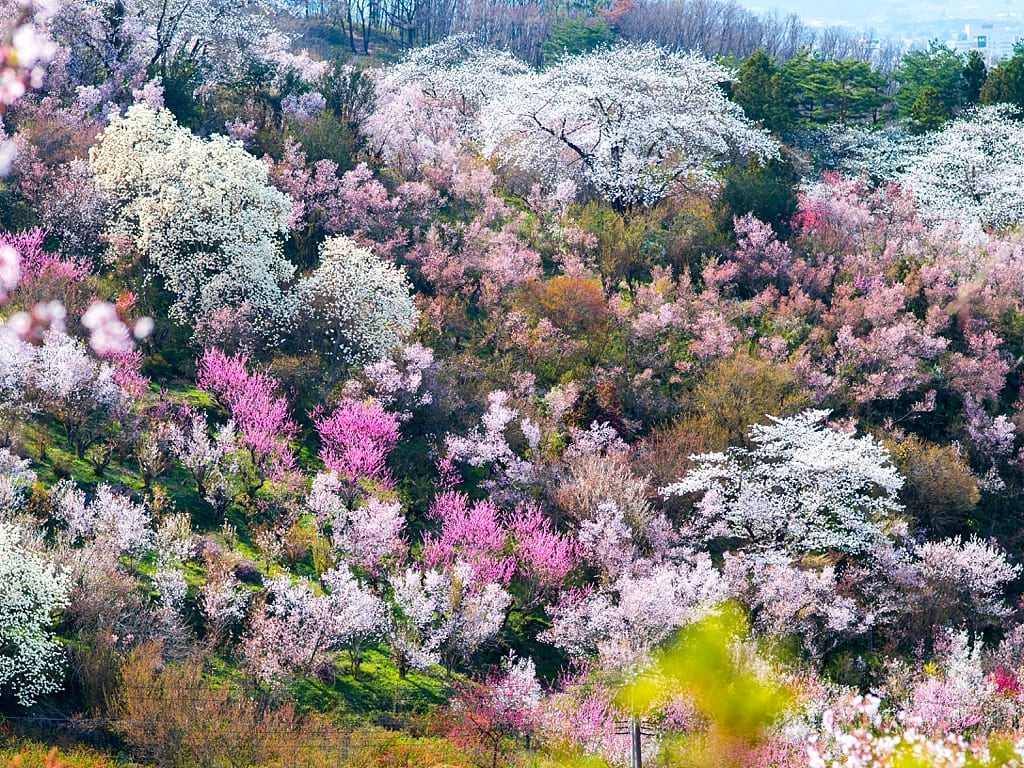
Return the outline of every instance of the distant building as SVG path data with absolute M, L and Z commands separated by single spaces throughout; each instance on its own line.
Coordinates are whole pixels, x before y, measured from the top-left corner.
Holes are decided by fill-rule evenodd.
M 973 22 L 965 24 L 964 32 L 958 35 L 956 40 L 947 42 L 948 47 L 960 53 L 965 53 L 971 50 L 979 50 L 989 67 L 1000 60 L 1012 57 L 1015 43 L 1024 42 L 1024 21 L 1016 17 L 1004 20 L 992 22 Z

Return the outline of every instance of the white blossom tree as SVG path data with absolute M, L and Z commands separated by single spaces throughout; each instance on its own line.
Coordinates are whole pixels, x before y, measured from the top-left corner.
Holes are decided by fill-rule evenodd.
M 540 635 L 541 639 L 565 650 L 571 657 L 584 658 L 595 654 L 601 667 L 608 671 L 617 670 L 628 674 L 642 665 L 651 651 L 670 636 L 673 631 L 699 618 L 726 596 L 725 582 L 704 553 L 695 557 L 692 562 L 664 563 L 652 566 L 643 562 L 619 575 L 613 582 L 588 592 L 566 594 L 558 605 L 551 606 L 552 626 Z
M 330 358 L 351 363 L 375 362 L 399 347 L 415 326 L 418 318 L 407 277 L 402 267 L 383 261 L 348 237 L 339 236 L 328 239 L 321 248 L 321 262 L 315 270 L 297 283 L 295 293 L 299 309 L 296 326 L 315 349 L 324 349 Z
M 1006 603 L 1004 593 L 1008 584 L 1020 576 L 1022 569 L 1020 565 L 1011 563 L 1004 552 L 997 546 L 974 537 L 964 541 L 958 537 L 937 542 L 927 542 L 919 546 L 914 553 L 917 559 L 915 566 L 920 604 L 943 618 L 945 625 L 965 628 L 973 638 L 985 627 L 997 625 L 1014 612 Z
M 457 658 L 466 658 L 498 633 L 505 619 L 505 614 L 513 599 L 499 584 L 475 580 L 471 565 L 457 561 L 452 568 L 421 570 L 409 567 L 402 573 L 393 575 L 390 580 L 393 596 L 393 608 L 389 631 L 389 641 L 396 656 L 400 674 L 404 676 L 408 669 L 424 669 L 442 661 L 450 668 Z
M 409 669 L 425 669 L 440 662 L 442 646 L 453 632 L 453 625 L 445 609 L 450 589 L 450 581 L 443 572 L 434 569 L 423 572 L 408 567 L 404 572 L 392 575 L 389 580 L 393 595 L 392 613 L 388 631 L 388 639 L 395 655 L 400 675 L 404 677 Z
M 36 478 L 35 474 L 30 468 L 30 461 L 19 458 L 6 448 L 0 448 L 0 519 L 8 519 L 21 509 Z
M 30 347 L 32 354 L 21 371 L 23 392 L 27 404 L 50 415 L 60 423 L 67 439 L 79 457 L 84 457 L 86 449 L 110 429 L 110 421 L 122 418 L 129 406 L 129 396 L 117 382 L 115 365 L 97 360 L 91 356 L 82 342 L 66 334 L 50 331 L 44 337 L 42 345 Z
M 178 125 L 170 112 L 136 104 L 123 118 L 115 116 L 90 152 L 90 163 L 98 190 L 110 194 L 116 205 L 107 232 L 117 252 L 140 253 L 151 270 L 157 274 L 175 298 L 169 313 L 176 321 L 194 324 L 224 308 L 247 311 L 258 329 L 272 340 L 281 326 L 292 317 L 292 304 L 280 286 L 292 278 L 295 268 L 282 256 L 281 247 L 292 209 L 289 197 L 268 184 L 268 167 L 233 141 L 216 135 L 204 141 Z
M 142 30 L 138 42 L 147 59 L 147 65 L 165 76 L 173 66 L 185 64 L 202 65 L 215 80 L 238 74 L 245 62 L 257 56 L 261 47 L 268 47 L 273 28 L 268 18 L 280 4 L 264 0 L 125 0 L 126 16 L 137 20 Z
M 92 499 L 87 499 L 86 493 L 71 480 L 58 481 L 50 491 L 54 519 L 63 526 L 59 536 L 60 543 L 68 547 L 83 545 L 93 553 L 112 559 L 125 555 L 136 557 L 149 550 L 155 542 L 151 516 L 144 505 L 134 503 L 127 496 L 115 493 L 109 485 L 101 484 Z
M 733 78 L 729 71 L 696 53 L 676 54 L 652 44 L 619 46 L 579 56 L 567 57 L 545 70 L 509 77 L 504 88 L 479 112 L 484 152 L 539 175 L 551 189 L 568 180 L 593 190 L 619 205 L 654 204 L 679 184 L 707 189 L 714 178 L 713 169 L 735 156 L 773 157 L 779 149 L 767 133 L 747 120 L 740 107 L 728 100 L 719 85 Z
M 207 416 L 195 410 L 187 415 L 185 424 L 174 433 L 171 445 L 171 451 L 194 481 L 198 492 L 215 510 L 218 516 L 222 516 L 232 496 L 229 479 L 236 468 L 233 456 L 238 446 L 234 423 L 231 419 L 211 436 Z
M 314 584 L 307 579 L 301 579 L 294 583 L 285 575 L 274 577 L 267 582 L 267 601 L 260 612 L 255 616 L 243 646 L 243 653 L 250 668 L 263 683 L 278 683 L 292 675 L 305 675 L 332 661 L 334 653 L 347 647 L 353 650 L 353 666 L 357 665 L 359 646 L 368 639 L 382 634 L 387 619 L 383 603 L 354 579 L 345 567 L 325 573 L 324 581 L 331 591 L 319 593 Z
M 315 517 L 320 528 L 330 539 L 340 560 L 348 565 L 373 574 L 381 573 L 387 564 L 400 559 L 408 547 L 406 536 L 406 521 L 400 501 L 388 501 L 372 496 L 359 505 L 349 504 L 345 487 L 335 472 L 321 472 L 314 479 L 306 504 Z
M 841 642 L 865 634 L 875 625 L 875 612 L 859 603 L 852 597 L 841 593 L 835 567 L 830 564 L 820 569 L 793 564 L 783 553 L 726 553 L 724 572 L 732 593 L 741 599 L 750 611 L 755 628 L 773 638 L 796 638 L 811 658 L 821 659 Z
M 409 53 L 403 61 L 383 72 L 376 83 L 377 101 L 373 113 L 369 115 L 363 127 L 368 137 L 371 150 L 407 178 L 417 177 L 424 166 L 440 167 L 453 162 L 461 142 L 479 137 L 479 125 L 476 119 L 481 107 L 505 88 L 509 78 L 527 73 L 528 67 L 507 52 L 483 47 L 467 36 L 459 35 Z
M 980 109 L 970 117 L 951 121 L 942 130 L 911 141 L 903 150 L 909 155 L 905 166 L 895 179 L 912 189 L 926 216 L 933 219 L 958 221 L 968 225 L 1007 228 L 1024 222 L 1024 189 L 1019 182 L 1024 172 L 1024 127 L 1015 108 L 1008 105 L 998 105 Z
M 62 658 L 62 648 L 49 629 L 54 612 L 68 605 L 69 583 L 67 576 L 45 556 L 23 546 L 18 526 L 0 522 L 0 698 L 12 697 L 22 706 L 32 706 L 41 695 L 59 689 Z
M 695 505 L 694 531 L 705 538 L 727 537 L 741 540 L 743 546 L 755 549 L 778 549 L 792 553 L 836 551 L 860 555 L 885 542 L 887 530 L 903 507 L 896 496 L 904 483 L 885 448 L 871 436 L 856 437 L 825 424 L 829 411 L 809 410 L 785 419 L 772 418 L 772 424 L 751 426 L 749 432 L 754 448 L 733 448 L 726 452 L 693 456 L 695 467 L 680 481 L 660 490 L 664 496 L 701 494 Z

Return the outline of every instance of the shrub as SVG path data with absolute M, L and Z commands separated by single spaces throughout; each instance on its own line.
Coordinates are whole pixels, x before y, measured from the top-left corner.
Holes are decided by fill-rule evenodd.
M 978 504 L 980 497 L 977 481 L 962 455 L 951 446 L 941 446 L 911 435 L 899 440 L 886 441 L 895 463 L 906 481 L 900 496 L 907 510 L 930 535 L 946 536 L 964 532 L 971 512 Z
M 226 765 L 241 768 L 267 764 L 285 756 L 281 752 L 301 736 L 301 725 L 290 705 L 267 706 L 226 686 L 215 688 L 204 684 L 202 673 L 203 659 L 195 657 L 181 664 L 165 664 L 158 644 L 142 644 L 130 654 L 121 671 L 121 684 L 112 708 L 117 715 L 116 728 L 131 746 L 136 757 L 151 761 L 161 768 L 203 768 Z

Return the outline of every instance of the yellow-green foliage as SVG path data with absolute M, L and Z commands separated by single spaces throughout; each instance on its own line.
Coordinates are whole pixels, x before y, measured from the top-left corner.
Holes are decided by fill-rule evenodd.
M 885 443 L 891 454 L 894 462 L 906 481 L 900 496 L 909 513 L 932 534 L 940 536 L 962 533 L 970 512 L 979 502 L 980 494 L 975 477 L 963 457 L 953 447 L 937 445 L 912 435 L 900 440 L 889 440 Z
M 749 641 L 749 626 L 743 611 L 735 604 L 725 603 L 703 619 L 686 627 L 669 647 L 658 655 L 650 673 L 644 674 L 620 692 L 619 702 L 643 711 L 669 694 L 683 691 L 692 699 L 697 710 L 712 727 L 731 735 L 754 741 L 781 715 L 792 699 L 791 693 L 783 686 L 770 679 L 767 664 L 758 657 L 755 647 Z
M 794 415 L 810 405 L 810 398 L 801 388 L 792 367 L 784 363 L 775 363 L 741 351 L 729 358 L 720 360 L 694 388 L 688 402 L 693 427 L 698 430 L 705 450 L 721 450 L 731 445 L 748 445 L 750 424 L 767 423 L 766 414 L 782 418 Z
M 440 737 L 415 737 L 392 731 L 365 729 L 353 734 L 351 742 L 353 746 L 344 763 L 347 768 L 406 768 L 413 766 L 428 768 L 473 768 L 474 762 L 451 741 Z
M 113 764 L 110 756 L 82 746 L 65 747 L 60 749 L 50 743 L 26 739 L 17 739 L 0 745 L 0 765 L 10 768 L 108 768 Z

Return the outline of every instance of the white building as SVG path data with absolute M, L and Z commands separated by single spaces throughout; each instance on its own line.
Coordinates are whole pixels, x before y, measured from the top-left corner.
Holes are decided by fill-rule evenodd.
M 978 50 L 983 56 L 987 65 L 991 66 L 998 61 L 1012 56 L 1015 43 L 1024 42 L 1024 21 L 1017 16 L 1003 20 L 988 22 L 968 23 L 956 41 L 948 41 L 948 46 L 959 53 L 964 53 L 971 50 Z

